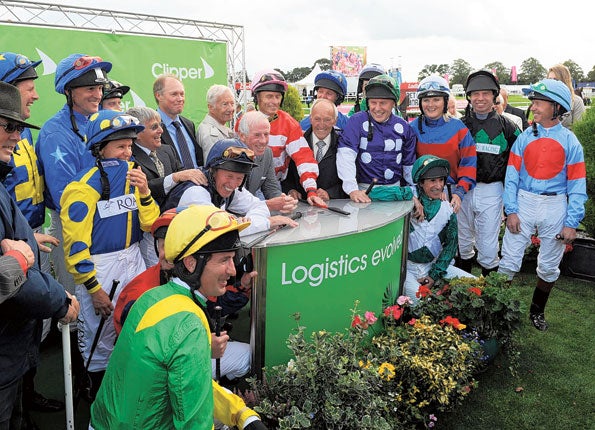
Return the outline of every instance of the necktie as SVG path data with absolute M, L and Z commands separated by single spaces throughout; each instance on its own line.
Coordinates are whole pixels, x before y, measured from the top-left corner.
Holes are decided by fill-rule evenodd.
M 323 150 L 325 143 L 325 142 L 321 140 L 322 141 L 318 141 L 316 144 L 318 148 L 316 155 L 316 159 L 319 163 L 323 156 Z
M 173 124 L 176 129 L 176 138 L 180 153 L 182 163 L 185 169 L 193 169 L 194 165 L 191 156 L 188 146 L 187 142 L 181 129 L 181 125 L 178 121 L 174 121 Z
M 156 151 L 150 151 L 149 155 L 151 159 L 154 163 L 157 169 L 159 177 L 164 177 L 165 175 L 164 167 L 162 162 L 161 161 L 158 157 Z

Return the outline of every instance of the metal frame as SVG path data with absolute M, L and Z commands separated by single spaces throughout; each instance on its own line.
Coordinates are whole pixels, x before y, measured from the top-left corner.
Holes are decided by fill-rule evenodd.
M 228 85 L 235 93 L 235 82 L 240 81 L 245 88 L 246 80 L 244 26 L 160 16 L 156 16 L 118 11 L 114 11 L 27 1 L 8 1 L 0 0 L 0 22 L 15 25 L 24 25 L 94 31 L 118 34 L 133 34 L 224 42 L 227 46 L 227 77 Z

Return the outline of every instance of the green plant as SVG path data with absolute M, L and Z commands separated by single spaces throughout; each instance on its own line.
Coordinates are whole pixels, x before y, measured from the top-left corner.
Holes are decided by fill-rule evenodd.
M 307 341 L 304 336 L 305 328 L 298 324 L 297 330 L 288 339 L 287 344 L 295 356 L 287 365 L 265 369 L 262 382 L 255 379 L 250 381 L 258 402 L 254 409 L 268 421 L 270 428 L 291 429 L 309 428 L 322 429 L 408 429 L 418 427 L 433 427 L 437 419 L 435 413 L 446 410 L 459 403 L 474 387 L 473 372 L 477 364 L 478 344 L 466 341 L 452 326 L 432 323 L 428 316 L 402 323 L 410 308 L 403 295 L 396 305 L 386 308 L 383 327 L 371 311 L 359 316 L 355 307 L 350 329 L 343 333 L 314 332 Z
M 302 120 L 304 115 L 301 101 L 299 93 L 297 89 L 291 85 L 288 85 L 288 89 L 285 93 L 281 109 L 289 113 L 292 117 L 298 121 Z
M 595 237 L 595 205 L 594 201 L 595 197 L 595 108 L 589 108 L 583 115 L 580 121 L 573 125 L 573 130 L 578 139 L 581 143 L 583 147 L 587 174 L 587 191 L 588 199 L 585 205 L 585 217 L 583 223 L 587 232 L 591 237 Z
M 458 319 L 470 332 L 476 331 L 479 337 L 484 340 L 496 338 L 511 357 L 518 354 L 516 346 L 515 335 L 526 312 L 526 306 L 520 301 L 520 293 L 517 288 L 511 286 L 504 275 L 492 272 L 488 277 L 470 278 L 457 278 L 450 280 L 447 284 L 430 288 L 422 285 L 418 291 L 419 302 L 414 311 L 419 315 L 430 315 L 434 321 L 440 321 L 449 317 Z

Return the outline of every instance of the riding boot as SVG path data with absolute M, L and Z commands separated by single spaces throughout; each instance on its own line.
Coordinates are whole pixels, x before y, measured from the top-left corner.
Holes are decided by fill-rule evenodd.
M 493 272 L 497 272 L 499 267 L 500 266 L 496 266 L 493 268 L 487 269 L 482 266 L 481 265 L 482 271 L 482 275 L 484 278 L 488 276 L 489 274 Z
M 468 273 L 471 273 L 472 268 L 473 264 L 473 258 L 468 259 L 464 259 L 460 258 L 456 262 L 456 267 Z
M 548 325 L 545 319 L 544 314 L 545 307 L 552 289 L 555 283 L 556 282 L 547 282 L 538 277 L 536 288 L 535 288 L 530 309 L 530 319 L 536 328 L 541 331 L 545 331 L 548 329 Z

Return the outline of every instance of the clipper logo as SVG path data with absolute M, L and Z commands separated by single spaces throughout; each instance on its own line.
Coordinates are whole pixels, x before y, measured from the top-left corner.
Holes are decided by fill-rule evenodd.
M 189 79 L 207 79 L 213 76 L 214 72 L 213 68 L 209 65 L 205 59 L 201 57 L 202 67 L 187 67 L 172 65 L 165 63 L 153 63 L 151 70 L 154 77 L 157 77 L 162 74 L 169 73 L 177 76 L 180 80 Z

